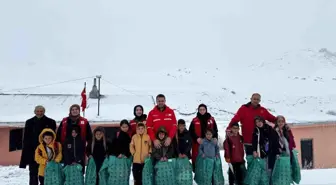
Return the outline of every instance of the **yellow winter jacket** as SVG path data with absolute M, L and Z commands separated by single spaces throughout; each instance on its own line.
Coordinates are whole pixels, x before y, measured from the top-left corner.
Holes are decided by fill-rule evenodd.
M 51 129 L 47 128 L 48 129 L 44 129 L 39 136 L 39 140 L 40 144 L 38 146 L 35 151 L 35 161 L 39 164 L 38 175 L 40 176 L 44 176 L 45 170 L 46 165 L 48 160 L 48 155 L 46 149 L 46 144 L 44 144 L 43 139 L 43 134 L 46 132 L 50 132 L 54 134 L 53 141 L 47 146 L 50 148 L 51 148 L 54 154 L 52 160 L 58 163 L 61 161 L 62 157 L 62 147 L 60 143 L 59 142 L 55 142 L 56 136 L 55 132 Z
M 145 129 L 145 133 L 142 135 L 141 135 L 137 132 L 132 138 L 130 145 L 130 151 L 133 156 L 133 163 L 137 163 L 141 164 L 144 163 L 145 157 L 149 155 L 151 153 L 152 149 L 152 143 L 149 136 L 146 132 L 146 127 Z

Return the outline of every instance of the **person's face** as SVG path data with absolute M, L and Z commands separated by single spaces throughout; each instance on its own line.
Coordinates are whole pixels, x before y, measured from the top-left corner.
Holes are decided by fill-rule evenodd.
M 72 137 L 76 137 L 77 136 L 77 132 L 74 130 L 72 130 Z
M 158 97 L 156 100 L 157 105 L 159 108 L 163 108 L 164 107 L 166 102 L 165 98 L 162 97 Z
M 213 136 L 213 134 L 212 133 L 208 131 L 206 134 L 206 138 L 209 140 L 211 140 Z
M 127 132 L 128 132 L 129 128 L 130 127 L 126 124 L 122 124 L 120 128 L 122 130 L 120 131 Z
M 180 133 L 184 132 L 186 126 L 184 125 L 186 124 L 179 124 L 178 127 Z
M 256 126 L 260 128 L 263 127 L 263 122 L 259 120 L 256 120 Z
M 53 138 L 52 136 L 44 136 L 43 141 L 48 145 L 52 142 Z
M 258 106 L 261 100 L 261 96 L 256 94 L 252 96 L 251 99 L 251 104 L 254 106 Z
M 97 140 L 101 140 L 103 137 L 103 132 L 99 131 L 96 131 L 95 133 L 95 137 Z
M 239 127 L 235 126 L 233 126 L 232 129 L 231 129 L 233 134 L 237 135 L 239 132 Z
M 44 116 L 45 110 L 42 108 L 37 108 L 37 110 L 36 108 L 34 112 L 36 116 L 36 117 L 40 118 Z
M 199 113 L 202 115 L 204 115 L 207 111 L 205 107 L 200 107 L 199 109 Z
M 137 107 L 135 111 L 135 112 L 137 116 L 141 116 L 143 113 L 143 109 L 142 111 L 141 107 Z
M 78 116 L 80 113 L 79 109 L 77 107 L 73 107 L 71 110 L 71 115 L 74 116 Z
M 144 134 L 145 130 L 146 129 L 142 126 L 141 126 L 137 128 L 137 131 L 140 135 Z
M 284 118 L 280 117 L 279 116 L 277 123 L 279 127 L 279 128 L 283 128 L 285 125 L 286 124 Z
M 161 132 L 159 134 L 159 139 L 162 140 L 165 138 L 165 133 Z

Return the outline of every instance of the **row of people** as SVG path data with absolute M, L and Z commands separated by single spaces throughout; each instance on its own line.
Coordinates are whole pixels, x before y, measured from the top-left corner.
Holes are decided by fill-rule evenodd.
M 159 148 L 163 145 L 154 136 L 160 127 L 164 127 L 167 131 L 168 136 L 165 139 L 163 144 L 164 146 L 170 145 L 176 134 L 176 117 L 173 110 L 166 105 L 166 99 L 164 95 L 160 94 L 156 98 L 157 105 L 149 112 L 148 117 L 145 115 L 142 106 L 136 106 L 134 109 L 135 118 L 130 123 L 132 135 L 135 133 L 135 129 L 138 122 L 144 122 L 147 127 L 147 131 L 150 138 L 153 143 L 155 148 Z M 30 171 L 30 178 L 31 184 L 36 184 L 37 165 L 33 158 L 33 149 L 37 147 L 38 143 L 38 136 L 41 132 L 43 128 L 50 128 L 55 131 L 56 127 L 55 121 L 44 116 L 45 109 L 39 105 L 35 110 L 36 116 L 26 122 L 24 138 L 24 144 L 20 166 L 20 167 L 25 168 L 28 163 Z M 259 115 L 271 121 L 275 120 L 273 116 L 264 108 L 259 104 L 260 100 L 260 94 L 253 94 L 249 103 L 242 106 L 232 120 L 227 130 L 228 136 L 231 131 L 232 124 L 239 121 L 242 126 L 242 130 L 246 153 L 251 156 L 252 152 L 252 139 L 253 124 L 254 126 L 253 118 Z M 198 107 L 197 115 L 192 121 L 189 128 L 192 141 L 192 164 L 195 169 L 196 159 L 198 155 L 199 147 L 203 138 L 205 138 L 205 132 L 209 127 L 213 132 L 214 142 L 218 142 L 218 130 L 215 120 L 207 111 L 206 105 L 202 104 Z M 80 127 L 80 134 L 82 143 L 85 145 L 92 143 L 92 134 L 89 122 L 84 118 L 80 116 L 80 108 L 77 104 L 70 107 L 69 116 L 63 119 L 57 131 L 56 140 L 61 142 L 64 145 L 66 138 L 71 138 L 71 133 L 72 127 L 76 125 Z M 80 161 L 80 162 L 84 164 L 85 159 Z

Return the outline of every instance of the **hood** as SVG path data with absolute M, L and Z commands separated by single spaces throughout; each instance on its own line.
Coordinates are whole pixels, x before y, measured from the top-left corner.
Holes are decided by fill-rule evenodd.
M 53 135 L 53 141 L 51 142 L 55 142 L 56 138 L 56 134 L 52 129 L 48 128 L 44 129 L 43 130 L 40 134 L 39 137 L 39 141 L 42 145 L 43 143 L 43 137 L 44 133 L 49 132 L 51 132 Z
M 143 123 L 144 125 L 144 130 L 145 128 L 144 134 L 147 134 L 147 129 L 146 124 Z M 137 128 L 136 130 L 136 134 L 140 135 L 138 132 Z M 138 123 L 137 126 L 135 127 L 138 127 Z M 141 123 L 143 122 L 139 122 Z
M 159 138 L 159 133 L 161 132 L 165 133 L 165 139 L 167 137 L 167 133 L 168 134 L 166 129 L 164 129 L 166 128 L 162 126 L 157 130 L 156 137 L 157 138 Z

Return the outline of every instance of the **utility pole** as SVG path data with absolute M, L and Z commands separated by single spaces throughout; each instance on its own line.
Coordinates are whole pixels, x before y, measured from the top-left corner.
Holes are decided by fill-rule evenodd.
M 101 94 L 100 91 L 101 93 L 100 88 L 100 80 L 102 76 L 100 75 L 95 76 L 98 78 L 98 117 L 100 114 L 100 100 Z

